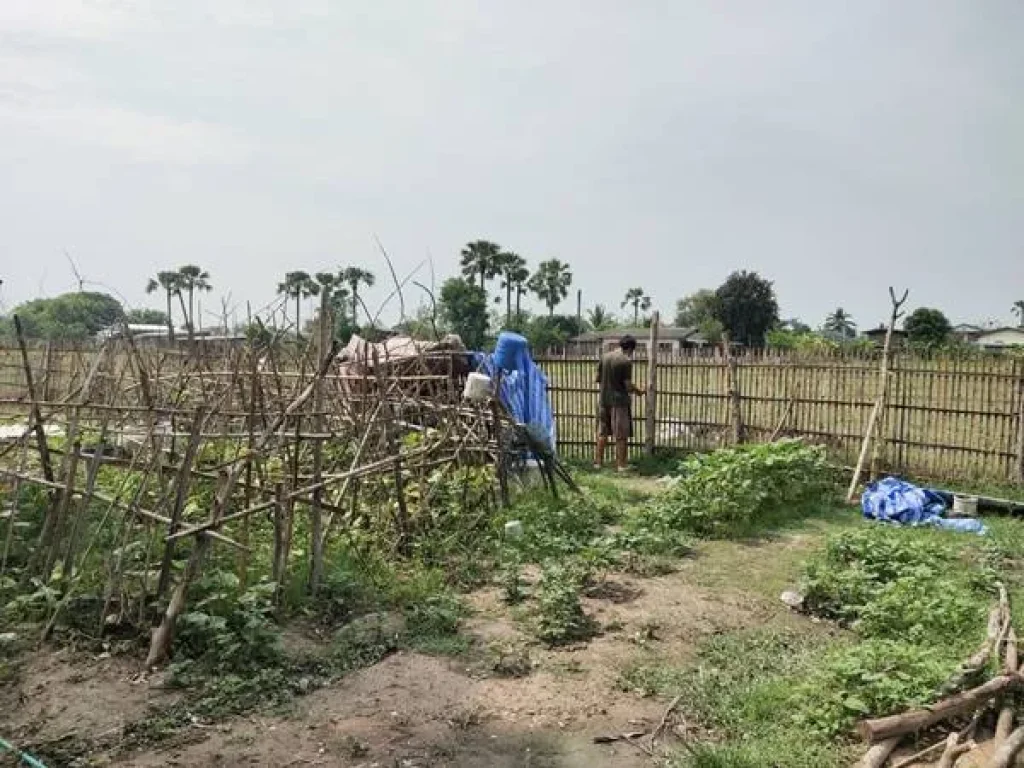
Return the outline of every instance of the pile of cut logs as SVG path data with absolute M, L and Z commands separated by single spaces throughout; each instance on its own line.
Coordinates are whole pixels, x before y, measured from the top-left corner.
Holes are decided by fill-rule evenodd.
M 1024 723 L 1016 722 L 1015 702 L 1017 694 L 1024 689 L 1024 666 L 1020 662 L 1016 635 L 1013 628 L 1010 604 L 1005 588 L 999 584 L 999 602 L 990 612 L 986 639 L 976 652 L 962 664 L 942 689 L 943 698 L 928 707 L 879 718 L 863 720 L 858 726 L 858 732 L 871 745 L 860 762 L 860 768 L 905 768 L 928 765 L 938 756 L 937 768 L 952 768 L 968 764 L 967 757 L 978 758 L 985 752 L 989 757 L 970 760 L 970 765 L 983 765 L 989 768 L 1011 768 L 1024 748 Z M 935 733 L 935 742 L 930 746 L 890 763 L 894 752 L 904 739 L 915 736 L 920 738 Z M 994 667 L 999 673 L 983 682 L 984 675 Z

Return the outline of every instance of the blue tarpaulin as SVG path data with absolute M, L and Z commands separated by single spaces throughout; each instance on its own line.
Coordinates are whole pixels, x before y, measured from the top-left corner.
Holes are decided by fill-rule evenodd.
M 862 496 L 862 508 L 864 516 L 869 519 L 903 525 L 932 525 L 962 532 L 983 534 L 988 531 L 982 522 L 973 518 L 946 518 L 947 503 L 945 497 L 936 491 L 919 487 L 897 478 L 888 477 L 868 485 Z
M 516 421 L 529 427 L 534 435 L 544 441 L 554 452 L 556 439 L 555 423 L 547 392 L 548 382 L 547 377 L 533 361 L 527 351 L 518 356 L 515 369 L 504 370 L 501 382 L 500 399 Z M 494 354 L 473 352 L 473 365 L 476 369 L 494 379 L 499 371 Z

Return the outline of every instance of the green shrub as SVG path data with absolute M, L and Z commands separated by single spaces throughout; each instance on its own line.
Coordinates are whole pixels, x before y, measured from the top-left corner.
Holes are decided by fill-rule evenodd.
M 225 672 L 254 670 L 278 662 L 281 656 L 278 631 L 272 617 L 275 585 L 271 583 L 261 583 L 239 594 L 239 582 L 234 574 L 222 571 L 213 571 L 204 577 L 197 586 L 200 597 L 193 602 L 190 610 L 179 617 L 175 638 L 175 650 L 178 670 L 182 670 L 180 663 L 182 659 L 202 663 L 205 668 Z
M 728 536 L 744 533 L 781 515 L 803 510 L 807 505 L 821 500 L 831 485 L 823 447 L 805 445 L 799 440 L 784 440 L 770 444 L 748 445 L 720 450 L 688 459 L 681 466 L 681 475 L 670 488 L 652 500 L 639 520 L 651 530 L 687 530 L 704 536 Z
M 992 570 L 986 567 L 978 550 L 965 546 L 963 540 L 938 531 L 879 525 L 867 525 L 829 538 L 823 554 L 806 563 L 803 581 L 806 608 L 814 614 L 854 625 L 863 636 L 901 638 L 910 642 L 934 642 L 943 636 L 958 641 L 983 629 L 984 615 L 988 607 L 984 591 L 991 586 Z
M 589 574 L 586 569 L 575 563 L 564 564 L 549 564 L 544 567 L 538 588 L 537 596 L 538 602 L 537 637 L 551 646 L 564 645 L 590 637 L 593 633 L 593 622 L 584 612 L 580 599 L 580 593 Z
M 822 736 L 834 736 L 851 727 L 858 718 L 883 716 L 928 703 L 956 665 L 956 656 L 945 647 L 921 646 L 901 640 L 872 639 L 836 650 L 829 655 L 819 669 L 796 687 L 793 714 L 796 724 Z

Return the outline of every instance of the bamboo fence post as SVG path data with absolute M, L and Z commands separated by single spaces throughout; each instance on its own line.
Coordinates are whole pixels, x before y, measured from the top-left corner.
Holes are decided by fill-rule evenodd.
M 319 488 L 313 492 L 310 507 L 310 553 L 309 592 L 316 597 L 322 576 L 323 568 L 323 522 L 322 501 L 323 489 Z M 330 304 L 330 292 L 326 287 L 321 292 L 321 301 L 317 343 L 318 370 L 323 366 L 324 360 L 330 351 L 333 325 Z M 313 420 L 315 432 L 322 433 L 324 428 L 324 419 L 322 414 L 324 397 L 324 376 L 318 376 L 314 381 L 313 405 L 314 413 Z M 313 444 L 313 464 L 312 471 L 314 484 L 320 483 L 322 478 L 323 458 L 323 440 L 317 437 Z
M 725 358 L 728 386 L 727 395 L 729 407 L 731 435 L 731 441 L 734 446 L 743 443 L 744 430 L 737 360 L 732 353 L 730 336 L 726 333 L 723 337 L 723 353 Z
M 495 435 L 497 456 L 496 461 L 496 469 L 499 485 L 500 500 L 503 507 L 508 507 L 510 503 L 506 455 L 502 432 L 503 425 L 500 416 L 500 409 L 499 404 L 503 379 L 503 370 L 499 367 L 496 374 L 493 393 L 490 404 L 490 411 Z
M 13 319 L 24 372 L 27 390 L 31 404 L 31 417 L 44 477 L 48 482 L 54 482 L 54 475 L 48 445 L 43 426 L 43 421 L 36 394 L 32 372 L 23 330 L 19 316 L 15 314 Z
M 189 493 L 192 477 L 192 468 L 201 443 L 201 432 L 206 420 L 203 409 L 197 409 L 193 421 L 187 446 L 174 483 L 175 495 L 168 525 L 168 536 L 172 536 L 178 530 Z M 170 537 L 166 542 L 157 587 L 157 598 L 162 599 L 169 585 L 176 541 Z
M 1017 383 L 1018 395 L 1017 401 L 1018 405 L 1017 426 L 1016 467 L 1016 480 L 1018 484 L 1024 485 L 1024 366 L 1019 362 L 1014 366 L 1018 368 L 1018 381 Z
M 884 398 L 888 383 L 888 372 L 892 335 L 896 321 L 902 316 L 900 309 L 907 299 L 909 292 L 905 290 L 901 298 L 897 299 L 894 291 L 891 286 L 889 289 L 892 305 L 891 315 L 885 339 L 880 367 L 877 395 L 874 404 L 865 432 L 858 459 L 847 494 L 847 504 L 852 502 L 864 468 L 876 423 L 884 403 Z
M 659 312 L 655 310 L 652 314 L 648 349 L 648 371 L 645 410 L 645 430 L 644 453 L 648 456 L 653 456 L 656 445 L 657 411 L 657 381 L 658 345 L 660 318 Z

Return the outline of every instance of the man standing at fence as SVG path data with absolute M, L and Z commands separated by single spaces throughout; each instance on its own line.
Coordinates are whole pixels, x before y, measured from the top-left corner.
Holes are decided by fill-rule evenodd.
M 632 433 L 631 394 L 644 395 L 643 391 L 634 385 L 632 379 L 632 360 L 636 347 L 636 339 L 626 334 L 619 342 L 618 348 L 603 355 L 598 365 L 597 378 L 600 387 L 599 404 L 598 434 L 595 453 L 595 470 L 603 466 L 608 437 L 614 438 L 617 470 L 621 472 L 626 471 L 628 458 L 628 443 Z

